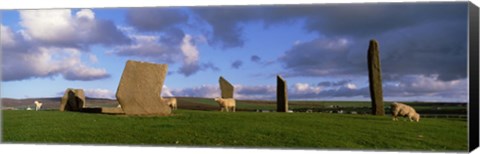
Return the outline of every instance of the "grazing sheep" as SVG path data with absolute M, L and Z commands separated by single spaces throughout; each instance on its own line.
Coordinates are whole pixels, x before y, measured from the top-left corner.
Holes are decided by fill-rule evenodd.
M 162 98 L 160 99 L 164 102 L 167 102 L 168 106 L 171 107 L 172 110 L 176 110 L 177 108 L 177 102 L 176 98 Z
M 225 112 L 233 111 L 231 112 L 235 112 L 235 108 L 236 104 L 235 99 L 231 98 L 222 98 L 218 97 L 213 99 L 219 104 L 221 109 L 219 110 L 223 112 L 225 110 L 227 111 Z
M 37 111 L 41 109 L 43 103 L 41 103 L 38 101 L 34 101 L 34 102 L 36 106 L 35 110 Z
M 420 118 L 420 116 L 415 110 L 415 109 L 408 105 L 396 102 L 392 103 L 391 106 L 393 119 L 394 121 L 398 120 L 397 116 L 401 116 L 408 117 L 410 121 L 416 120 L 414 121 L 419 122 Z

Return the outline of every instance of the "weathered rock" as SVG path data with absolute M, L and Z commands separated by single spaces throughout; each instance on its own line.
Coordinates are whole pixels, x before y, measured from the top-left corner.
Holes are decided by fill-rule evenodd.
M 370 94 L 372 102 L 372 114 L 375 115 L 385 115 L 383 99 L 382 83 L 381 72 L 378 44 L 376 40 L 371 40 L 369 45 L 368 54 L 368 60 L 369 80 L 369 84 Z
M 286 82 L 281 76 L 277 75 L 277 112 L 288 112 L 288 99 L 287 86 Z
M 82 110 L 85 106 L 86 100 L 85 102 L 85 97 L 83 89 L 72 89 L 70 88 L 66 90 L 63 97 L 62 96 L 60 107 L 60 111 L 82 111 Z
M 228 82 L 227 80 L 222 77 L 219 78 L 219 82 L 221 93 L 221 97 L 224 98 L 234 98 L 233 93 L 234 95 L 234 89 L 233 85 Z
M 130 60 L 127 62 L 124 70 L 117 90 L 116 97 L 118 101 L 126 115 L 167 115 L 171 114 L 171 110 L 169 106 L 161 100 L 160 96 L 162 88 L 166 75 L 168 66 L 165 64 L 156 64 L 152 63 L 132 61 Z

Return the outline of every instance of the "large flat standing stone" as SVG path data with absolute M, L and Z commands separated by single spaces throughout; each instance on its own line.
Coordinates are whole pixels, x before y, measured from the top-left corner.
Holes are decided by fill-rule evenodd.
M 116 97 L 118 101 L 126 115 L 167 115 L 171 114 L 171 110 L 169 106 L 161 100 L 160 96 L 162 88 L 166 75 L 168 66 L 165 64 L 156 64 L 152 63 L 132 61 L 130 60 L 127 62 L 124 70 L 117 90 Z
M 277 112 L 287 112 L 288 110 L 288 99 L 287 86 L 286 82 L 282 77 L 278 75 L 277 78 Z
M 222 77 L 219 78 L 219 82 L 221 93 L 221 97 L 224 98 L 234 98 L 233 93 L 234 95 L 234 89 L 233 85 L 228 82 L 227 80 Z
M 369 86 L 370 94 L 372 102 L 372 114 L 375 115 L 383 115 L 385 114 L 384 110 L 383 95 L 382 85 L 381 70 L 380 64 L 379 53 L 378 44 L 376 40 L 371 40 L 369 45 L 368 54 L 368 59 L 369 81 Z
M 82 110 L 85 106 L 85 97 L 83 89 L 76 89 L 68 88 L 67 90 L 66 88 L 64 95 L 61 100 L 60 109 L 58 110 L 63 111 L 82 111 Z

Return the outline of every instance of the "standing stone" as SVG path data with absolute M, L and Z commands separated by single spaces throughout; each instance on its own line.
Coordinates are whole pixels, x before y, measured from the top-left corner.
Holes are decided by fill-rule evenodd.
M 85 106 L 85 97 L 83 89 L 73 89 L 69 88 L 65 91 L 64 95 L 61 100 L 60 109 L 58 110 L 63 111 L 82 111 L 82 110 Z
M 162 88 L 166 75 L 168 66 L 165 64 L 156 64 L 144 62 L 140 62 L 128 60 L 124 70 L 117 90 L 116 97 L 118 101 L 126 115 L 167 115 L 171 114 L 171 110 L 169 106 L 161 100 L 160 95 Z
M 288 96 L 286 82 L 281 76 L 277 75 L 277 112 L 287 112 L 288 110 Z
M 384 108 L 383 97 L 382 86 L 381 71 L 379 55 L 378 44 L 376 40 L 371 40 L 369 45 L 368 54 L 368 62 L 369 78 L 369 82 L 370 94 L 372 102 L 372 114 L 375 115 L 384 115 L 385 113 Z
M 234 88 L 232 84 L 231 84 L 221 76 L 219 79 L 219 83 L 221 92 L 221 97 L 224 98 L 234 98 L 233 96 L 234 92 Z

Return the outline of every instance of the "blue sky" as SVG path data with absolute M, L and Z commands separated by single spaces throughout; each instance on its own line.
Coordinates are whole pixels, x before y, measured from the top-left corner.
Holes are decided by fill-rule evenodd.
M 1 32 L 2 58 L 2 75 L 1 96 L 11 98 L 52 97 L 61 96 L 66 88 L 81 88 L 91 97 L 114 98 L 126 60 L 135 60 L 168 64 L 168 73 L 162 95 L 170 96 L 216 97 L 220 95 L 218 87 L 218 79 L 221 75 L 235 85 L 235 97 L 239 99 L 275 99 L 276 75 L 280 75 L 287 79 L 289 98 L 299 100 L 369 100 L 366 56 L 369 39 L 376 39 L 380 44 L 385 101 L 456 101 L 466 102 L 468 94 L 467 87 L 467 2 L 449 3 L 407 3 L 290 5 L 185 7 L 63 9 L 23 10 L 2 10 Z

